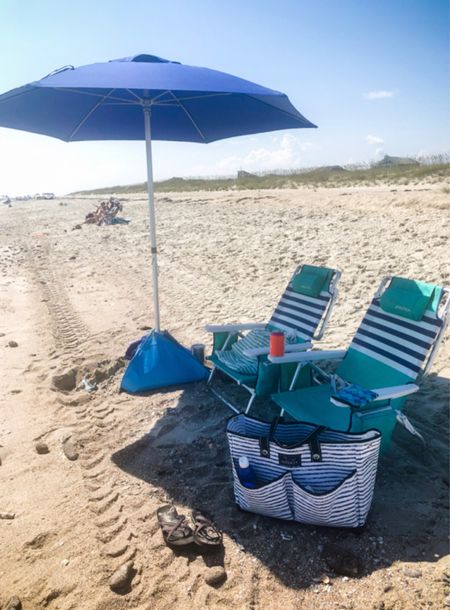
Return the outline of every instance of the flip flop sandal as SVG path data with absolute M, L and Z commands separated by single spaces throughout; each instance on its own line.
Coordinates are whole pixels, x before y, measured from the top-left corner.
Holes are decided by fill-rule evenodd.
M 196 510 L 192 510 L 192 520 L 194 524 L 194 529 L 193 536 L 195 543 L 201 546 L 212 547 L 221 545 L 223 537 L 221 533 L 208 517 Z
M 168 546 L 178 547 L 188 545 L 194 543 L 194 538 L 192 529 L 186 522 L 186 516 L 178 514 L 176 508 L 172 505 L 165 505 L 157 509 L 157 516 L 162 532 L 164 540 Z

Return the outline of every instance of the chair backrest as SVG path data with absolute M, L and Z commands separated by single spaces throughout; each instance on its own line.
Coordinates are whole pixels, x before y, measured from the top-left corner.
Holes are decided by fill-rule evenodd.
M 383 280 L 350 345 L 347 354 L 337 370 L 337 374 L 351 383 L 356 383 L 368 388 L 385 387 L 407 383 L 415 380 L 419 374 L 429 369 L 433 357 L 442 338 L 448 320 L 449 306 L 449 291 L 439 286 L 395 277 L 388 277 Z
M 338 293 L 337 284 L 341 275 L 339 271 L 332 269 L 307 265 L 301 265 L 295 270 L 268 323 L 268 328 L 294 333 L 302 340 L 320 339 L 322 337 Z

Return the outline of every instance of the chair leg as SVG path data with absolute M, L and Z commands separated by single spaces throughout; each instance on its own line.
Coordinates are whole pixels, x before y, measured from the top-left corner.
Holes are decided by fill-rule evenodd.
M 245 414 L 248 414 L 249 411 L 255 398 L 256 398 L 256 393 L 253 393 L 249 401 L 245 410 Z
M 240 412 L 231 402 L 227 400 L 228 399 L 219 392 L 212 386 L 209 389 L 217 398 L 229 408 L 237 414 L 241 413 Z
M 210 374 L 207 381 L 207 384 L 210 384 L 214 375 L 216 368 L 213 366 Z

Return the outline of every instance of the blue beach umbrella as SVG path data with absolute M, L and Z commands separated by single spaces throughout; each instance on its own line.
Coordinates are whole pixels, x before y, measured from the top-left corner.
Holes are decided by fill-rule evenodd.
M 94 140 L 146 140 L 148 203 L 149 208 L 155 329 L 160 330 L 156 231 L 154 201 L 151 140 L 157 140 L 207 143 L 230 137 L 284 129 L 316 127 L 295 109 L 286 95 L 225 73 L 205 68 L 189 66 L 150 55 L 141 55 L 78 67 L 68 66 L 54 72 L 40 80 L 12 90 L 0 96 L 0 126 L 52 136 L 68 142 Z

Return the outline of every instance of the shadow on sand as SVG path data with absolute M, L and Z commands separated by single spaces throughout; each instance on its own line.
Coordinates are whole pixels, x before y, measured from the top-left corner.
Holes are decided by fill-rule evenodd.
M 225 427 L 230 412 L 213 398 L 204 384 L 195 384 L 185 388 L 176 407 L 168 409 L 149 432 L 132 444 L 116 452 L 112 457 L 113 462 L 127 473 L 164 490 L 175 505 L 207 511 L 224 533 L 235 541 L 243 552 L 256 558 L 287 586 L 297 588 L 309 586 L 312 578 L 327 572 L 356 577 L 366 575 L 397 562 L 434 562 L 447 553 L 448 519 L 448 481 L 449 461 L 447 447 L 449 380 L 432 375 L 422 384 L 422 390 L 407 402 L 406 412 L 426 438 L 427 446 L 397 425 L 390 452 L 381 458 L 373 506 L 365 527 L 358 530 L 320 528 L 272 519 L 240 511 L 235 505 Z M 223 556 L 213 555 L 205 560 L 208 565 L 223 565 Z M 252 413 L 261 416 L 257 405 Z

